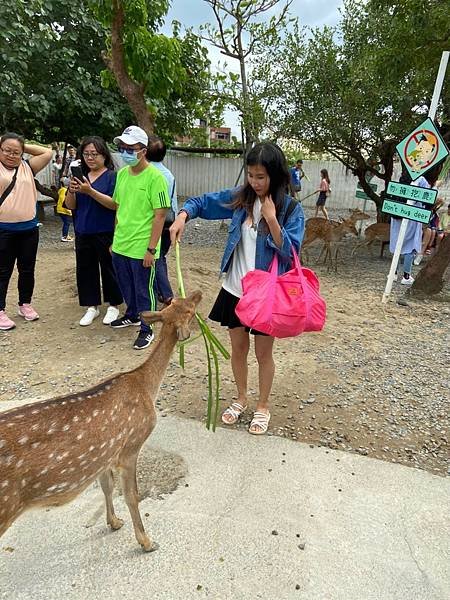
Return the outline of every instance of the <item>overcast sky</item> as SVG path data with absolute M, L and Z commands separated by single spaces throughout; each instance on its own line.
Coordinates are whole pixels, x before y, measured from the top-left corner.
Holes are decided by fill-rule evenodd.
M 339 14 L 338 10 L 343 4 L 342 0 L 294 0 L 290 9 L 291 15 L 299 17 L 301 26 L 308 26 L 319 27 L 325 25 L 335 25 L 339 19 Z M 202 0 L 172 0 L 172 5 L 167 16 L 166 23 L 166 30 L 168 34 L 171 31 L 170 22 L 175 19 L 181 22 L 184 27 L 193 27 L 196 31 L 200 25 L 208 22 L 215 24 L 214 16 L 208 4 Z M 238 119 L 236 114 L 229 111 L 224 114 L 225 125 L 232 127 L 233 134 L 240 137 L 240 130 L 238 126 Z M 213 67 L 223 58 L 217 50 L 210 50 L 210 59 Z M 232 66 L 228 59 L 229 66 Z

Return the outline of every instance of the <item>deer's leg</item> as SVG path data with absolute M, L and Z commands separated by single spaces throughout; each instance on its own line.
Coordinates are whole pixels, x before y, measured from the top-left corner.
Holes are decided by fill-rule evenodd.
M 120 529 L 123 525 L 124 521 L 116 516 L 114 511 L 113 500 L 114 480 L 112 470 L 108 469 L 99 477 L 99 481 L 103 492 L 105 497 L 106 511 L 106 516 L 107 524 L 110 525 L 111 529 L 116 530 Z
M 142 546 L 145 551 L 150 552 L 159 548 L 146 534 L 139 510 L 139 498 L 136 477 L 136 472 L 137 454 L 125 457 L 121 457 L 121 476 L 123 493 L 131 516 L 137 541 Z
M 327 256 L 327 249 L 326 244 L 323 244 L 320 254 L 317 260 L 317 264 L 319 263 L 325 251 L 325 253 L 324 263 L 326 262 Z

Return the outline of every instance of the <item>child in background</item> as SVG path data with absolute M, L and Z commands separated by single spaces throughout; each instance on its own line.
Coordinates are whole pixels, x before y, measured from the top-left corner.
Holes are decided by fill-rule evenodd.
M 61 242 L 70 242 L 74 240 L 69 234 L 69 229 L 72 222 L 72 214 L 71 210 L 67 209 L 63 205 L 66 195 L 68 186 L 68 182 L 67 178 L 63 178 L 61 182 L 61 186 L 58 191 L 58 199 L 56 209 L 57 214 L 59 215 L 62 221 L 62 227 Z

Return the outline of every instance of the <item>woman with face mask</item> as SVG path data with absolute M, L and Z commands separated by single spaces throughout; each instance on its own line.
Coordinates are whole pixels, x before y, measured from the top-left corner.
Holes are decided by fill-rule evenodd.
M 0 330 L 6 331 L 14 328 L 16 324 L 6 313 L 6 298 L 9 282 L 16 263 L 18 272 L 18 294 L 19 298 L 18 315 L 28 321 L 35 321 L 40 317 L 31 304 L 35 281 L 34 276 L 39 237 L 39 230 L 36 210 L 37 202 L 37 192 L 33 176 L 43 169 L 52 160 L 52 150 L 42 146 L 26 144 L 22 136 L 9 132 L 0 137 Z M 30 155 L 27 161 L 23 160 L 23 153 Z
M 110 151 L 102 138 L 95 136 L 83 138 L 79 151 L 81 161 L 82 179 L 72 176 L 65 200 L 65 207 L 72 210 L 75 234 L 77 286 L 80 306 L 86 307 L 86 312 L 79 322 L 81 326 L 89 326 L 100 314 L 99 308 L 102 303 L 102 290 L 104 300 L 109 306 L 103 319 L 103 324 L 108 325 L 118 317 L 119 313 L 118 305 L 122 303 L 122 297 L 116 278 L 109 250 L 113 239 L 116 205 L 112 198 L 116 182 L 116 175 Z

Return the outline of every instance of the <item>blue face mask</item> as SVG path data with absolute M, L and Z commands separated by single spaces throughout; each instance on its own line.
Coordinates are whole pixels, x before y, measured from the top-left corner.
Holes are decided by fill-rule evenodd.
M 130 166 L 134 166 L 138 164 L 139 160 L 139 159 L 137 155 L 137 151 L 132 151 L 131 153 L 128 151 L 121 149 L 119 152 L 124 163 Z

